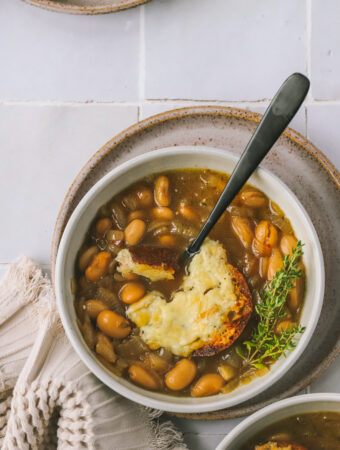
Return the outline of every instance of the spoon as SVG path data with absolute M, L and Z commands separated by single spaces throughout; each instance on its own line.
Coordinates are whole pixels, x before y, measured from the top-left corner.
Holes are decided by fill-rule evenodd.
M 294 73 L 285 80 L 268 107 L 263 117 L 255 131 L 232 173 L 229 180 L 212 211 L 197 236 L 187 249 L 179 256 L 179 264 L 186 264 L 199 250 L 204 240 L 220 217 L 258 166 L 280 136 L 298 110 L 306 96 L 309 89 L 310 83 L 307 77 L 299 73 Z

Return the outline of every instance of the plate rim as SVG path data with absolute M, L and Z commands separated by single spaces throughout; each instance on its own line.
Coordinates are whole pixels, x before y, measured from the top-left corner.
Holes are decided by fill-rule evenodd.
M 78 190 L 81 179 L 85 176 L 110 153 L 125 141 L 147 129 L 165 122 L 192 116 L 216 116 L 229 117 L 259 123 L 262 118 L 262 114 L 238 108 L 222 106 L 212 106 L 192 106 L 170 110 L 149 117 L 125 129 L 100 147 L 80 170 L 68 190 L 61 205 L 56 221 L 52 239 L 51 258 L 50 257 L 52 285 L 54 289 L 54 276 L 56 256 L 65 223 L 63 225 L 63 214 L 67 203 Z M 282 134 L 294 143 L 300 146 L 312 156 L 318 164 L 322 166 L 339 192 L 340 190 L 340 173 L 330 161 L 314 144 L 293 129 L 288 127 Z M 240 404 L 236 411 L 229 411 L 227 417 L 222 414 L 229 410 L 220 410 L 204 413 L 167 413 L 178 417 L 201 420 L 213 420 L 242 417 L 266 406 L 267 402 L 264 400 L 258 403 L 249 406 Z M 276 401 L 296 394 L 318 378 L 331 364 L 340 352 L 340 345 L 335 345 L 331 352 L 316 366 L 312 374 L 294 384 L 288 392 L 286 391 L 276 396 Z
M 87 15 L 104 14 L 113 13 L 140 6 L 147 3 L 152 0 L 121 0 L 121 4 L 109 4 L 100 6 L 85 6 L 69 5 L 50 0 L 21 0 L 24 2 L 31 5 L 47 10 L 55 12 L 73 14 L 82 14 Z

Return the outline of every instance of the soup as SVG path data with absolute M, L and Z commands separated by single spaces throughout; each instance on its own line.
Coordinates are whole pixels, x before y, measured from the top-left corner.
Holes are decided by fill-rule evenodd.
M 291 224 L 279 207 L 262 192 L 247 183 L 216 224 L 198 255 L 184 268 L 176 259 L 196 236 L 211 211 L 228 180 L 228 175 L 205 169 L 183 169 L 154 174 L 138 181 L 121 192 L 100 208 L 88 231 L 76 261 L 75 276 L 72 282 L 79 327 L 87 344 L 96 354 L 99 360 L 113 373 L 128 379 L 145 388 L 179 396 L 199 396 L 226 393 L 266 372 L 274 360 L 266 360 L 266 367 L 248 366 L 237 352 L 236 344 L 249 338 L 257 324 L 257 316 L 252 309 L 260 301 L 261 290 L 282 266 L 284 254 L 291 253 L 297 242 Z M 298 323 L 303 305 L 304 277 L 297 279 L 282 309 L 278 333 Z
M 321 411 L 323 412 L 301 414 L 290 417 L 280 421 L 264 429 L 249 440 L 242 448 L 242 450 L 270 450 L 276 448 L 285 448 L 288 450 L 338 450 L 340 447 L 340 413 Z

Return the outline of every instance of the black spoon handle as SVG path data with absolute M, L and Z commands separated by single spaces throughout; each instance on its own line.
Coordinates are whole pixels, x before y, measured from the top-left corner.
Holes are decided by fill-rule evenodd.
M 306 96 L 309 89 L 310 82 L 305 76 L 299 73 L 294 73 L 283 83 L 267 109 L 255 132 L 241 156 L 227 184 L 207 220 L 198 235 L 185 252 L 190 257 L 198 252 L 203 241 L 217 221 L 272 147 L 298 110 Z

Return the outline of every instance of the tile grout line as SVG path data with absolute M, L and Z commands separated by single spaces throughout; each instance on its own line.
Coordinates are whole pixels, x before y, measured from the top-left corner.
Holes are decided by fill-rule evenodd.
M 146 80 L 146 63 L 145 58 L 146 54 L 145 39 L 145 7 L 143 4 L 140 8 L 140 13 L 139 20 L 140 18 L 139 43 L 139 55 L 138 78 L 138 93 L 139 101 L 138 103 L 141 107 L 141 103 L 145 100 Z
M 97 106 L 136 106 L 138 103 L 138 101 L 106 101 L 108 102 L 100 101 L 85 101 L 51 100 L 0 100 L 0 105 L 9 106 L 17 106 L 15 105 L 24 106 L 39 106 L 43 107 L 50 106 L 55 106 L 84 107 L 89 107 L 89 108 Z
M 37 101 L 33 100 L 23 101 L 0 101 L 0 105 L 7 106 L 39 106 L 43 107 L 50 106 L 86 107 L 105 106 L 131 106 L 136 107 L 142 104 L 154 105 L 155 104 L 166 104 L 194 106 L 227 106 L 236 107 L 267 106 L 272 99 L 254 100 L 240 100 L 236 101 L 220 100 L 208 100 L 186 99 L 142 99 L 137 101 L 123 101 L 101 102 L 89 101 L 85 102 L 65 101 Z M 307 98 L 305 103 L 307 106 L 312 105 L 327 106 L 340 105 L 340 99 L 329 100 L 310 99 Z
M 312 29 L 312 5 L 311 0 L 306 0 L 306 55 L 306 72 L 307 76 L 311 81 L 311 51 Z M 307 97 L 308 101 L 313 101 L 312 93 L 311 88 L 310 90 Z
M 305 104 L 301 107 L 301 109 L 303 113 L 303 121 L 304 125 L 303 130 L 303 134 L 306 138 L 307 134 L 307 108 Z M 295 129 L 294 127 L 291 128 Z
M 307 76 L 311 81 L 311 58 L 312 24 L 312 0 L 306 0 L 306 72 Z M 304 110 L 305 114 L 305 135 L 307 139 L 309 135 L 308 126 L 308 104 L 313 104 L 312 87 L 311 87 L 307 97 Z M 308 394 L 310 392 L 307 390 Z

